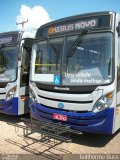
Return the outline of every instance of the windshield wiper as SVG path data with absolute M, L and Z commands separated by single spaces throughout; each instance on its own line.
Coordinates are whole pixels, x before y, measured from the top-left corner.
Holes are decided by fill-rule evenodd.
M 55 44 L 51 43 L 48 37 L 46 37 L 48 44 L 52 52 L 55 53 L 56 57 L 57 57 L 56 60 L 56 71 L 58 68 L 58 64 L 57 66 L 59 58 L 60 54 L 59 53 L 61 52 L 58 52 L 55 46 Z
M 80 35 L 79 33 L 79 35 L 72 45 L 69 49 L 67 55 L 67 57 L 72 57 L 76 50 L 79 44 L 80 44 L 83 37 L 83 36 L 89 31 L 85 29 L 85 30 L 82 31 Z
M 111 67 L 112 59 L 110 59 L 108 63 L 108 76 L 110 76 Z
M 58 55 L 57 51 L 54 44 L 50 42 L 49 38 L 47 37 L 46 37 L 48 44 L 51 50 L 51 51 L 57 55 Z

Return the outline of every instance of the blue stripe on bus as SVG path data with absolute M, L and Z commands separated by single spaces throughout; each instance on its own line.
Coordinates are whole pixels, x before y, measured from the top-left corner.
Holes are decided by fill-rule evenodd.
M 63 110 L 59 110 L 54 108 L 47 107 L 43 105 L 39 104 L 34 104 L 30 105 L 32 115 L 34 118 L 39 120 L 42 119 L 49 121 L 60 122 L 59 120 L 54 120 L 53 118 L 53 114 L 55 113 L 68 116 L 67 117 L 67 121 L 61 123 L 71 126 L 71 128 L 82 131 L 87 132 L 99 133 L 108 134 L 112 134 L 113 122 L 114 112 L 114 108 L 109 108 L 105 110 L 98 113 L 89 112 L 81 113 L 74 112 L 70 111 L 68 112 Z
M 6 101 L 8 100 L 0 100 L 0 113 L 2 113 L 12 115 L 18 115 L 18 97 L 16 97 L 12 98 L 13 99 Z

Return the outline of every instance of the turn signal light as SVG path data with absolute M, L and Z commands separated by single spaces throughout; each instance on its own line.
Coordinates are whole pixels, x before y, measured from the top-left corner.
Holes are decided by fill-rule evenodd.
M 26 96 L 21 96 L 21 100 L 24 102 L 26 102 L 27 98 Z

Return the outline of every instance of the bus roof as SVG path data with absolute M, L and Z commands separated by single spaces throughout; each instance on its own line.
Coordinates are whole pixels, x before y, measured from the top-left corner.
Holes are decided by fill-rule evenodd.
M 58 23 L 62 21 L 62 22 L 66 21 L 70 19 L 70 20 L 73 19 L 71 20 L 76 19 L 80 17 L 82 18 L 85 17 L 94 16 L 98 15 L 96 16 L 103 15 L 107 15 L 114 14 L 117 12 L 111 11 L 102 11 L 100 12 L 95 12 L 80 14 L 71 16 L 58 19 L 45 24 L 39 27 L 39 28 L 43 27 L 57 23 Z

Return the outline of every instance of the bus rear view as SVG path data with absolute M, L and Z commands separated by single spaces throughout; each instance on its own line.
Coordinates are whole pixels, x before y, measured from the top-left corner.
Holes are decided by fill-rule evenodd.
M 42 119 L 47 121 L 60 122 L 63 124 L 68 125 L 73 129 L 85 132 L 112 134 L 120 128 L 120 82 L 119 84 L 120 74 L 120 41 L 119 34 L 120 26 L 119 24 L 120 18 L 118 14 L 113 12 L 100 12 L 98 13 L 92 13 L 74 16 L 54 21 L 42 26 L 37 30 L 35 44 L 34 42 L 33 48 L 31 64 L 30 87 L 30 108 L 32 117 L 39 120 Z

